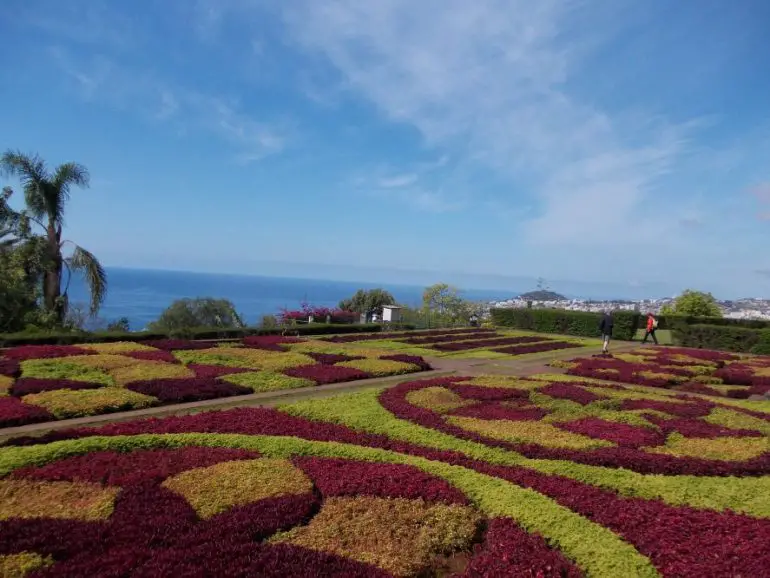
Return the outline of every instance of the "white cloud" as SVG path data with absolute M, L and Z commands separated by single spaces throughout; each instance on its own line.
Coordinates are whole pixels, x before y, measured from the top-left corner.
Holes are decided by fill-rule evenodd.
M 237 150 L 236 159 L 240 162 L 248 163 L 282 151 L 295 131 L 291 122 L 285 120 L 268 122 L 255 119 L 241 111 L 237 100 L 202 93 L 194 89 L 174 85 L 159 78 L 150 73 L 119 66 L 114 61 L 101 57 L 83 61 L 74 59 L 71 55 L 60 49 L 55 49 L 52 54 L 58 66 L 70 79 L 79 95 L 86 100 L 103 103 L 118 109 L 136 112 L 149 119 L 171 123 L 182 132 L 201 131 L 215 135 L 229 143 Z
M 380 179 L 377 184 L 381 188 L 399 188 L 416 183 L 418 177 L 415 173 L 408 174 L 396 175 Z
M 322 53 L 343 77 L 342 84 L 375 104 L 388 118 L 417 127 L 428 145 L 463 156 L 462 162 L 480 164 L 503 174 L 533 193 L 543 213 L 523 229 L 528 239 L 537 243 L 600 242 L 609 234 L 608 225 L 621 232 L 640 219 L 636 214 L 659 178 L 669 170 L 673 161 L 687 149 L 690 126 L 673 126 L 659 118 L 634 111 L 609 111 L 596 109 L 572 88 L 588 46 L 602 41 L 596 27 L 576 25 L 590 20 L 590 13 L 578 11 L 585 3 L 551 0 L 533 3 L 528 0 L 379 1 L 331 0 L 323 2 L 304 1 L 284 4 L 284 18 L 295 43 L 311 54 Z M 600 219 L 609 224 L 601 230 L 595 226 Z

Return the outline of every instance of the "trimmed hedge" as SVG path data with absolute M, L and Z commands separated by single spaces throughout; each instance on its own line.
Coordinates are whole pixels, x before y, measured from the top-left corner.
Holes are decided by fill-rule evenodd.
M 698 325 L 737 327 L 753 329 L 770 329 L 770 321 L 764 320 L 737 319 L 733 318 L 715 317 L 700 317 L 685 315 L 655 315 L 658 322 L 658 329 L 680 330 L 687 326 Z M 646 315 L 640 315 L 638 328 L 644 328 L 646 323 Z
M 689 326 L 685 325 L 677 328 L 673 332 L 674 341 L 676 345 L 687 347 L 748 353 L 755 353 L 761 337 L 768 332 L 744 327 L 737 327 L 726 325 L 716 325 L 696 324 Z M 768 343 L 768 337 L 764 336 L 764 348 Z
M 491 314 L 495 325 L 499 326 L 544 333 L 553 333 L 586 337 L 600 337 L 599 325 L 602 317 L 602 313 L 564 310 L 556 309 L 492 309 Z M 640 313 L 628 311 L 618 311 L 613 314 L 614 319 L 613 338 L 621 340 L 633 340 L 639 323 Z
M 215 328 L 201 328 L 184 331 L 160 332 L 143 331 L 139 332 L 57 332 L 0 334 L 0 347 L 12 347 L 22 345 L 69 345 L 87 343 L 97 343 L 156 340 L 172 338 L 181 338 L 203 340 L 234 339 L 257 335 L 281 335 L 283 328 L 265 329 L 251 327 L 235 329 Z M 287 331 L 304 335 L 324 335 L 350 333 L 370 333 L 382 331 L 382 326 L 378 324 L 334 324 L 315 323 L 293 327 Z M 414 325 L 403 324 L 398 327 L 404 330 L 414 330 Z

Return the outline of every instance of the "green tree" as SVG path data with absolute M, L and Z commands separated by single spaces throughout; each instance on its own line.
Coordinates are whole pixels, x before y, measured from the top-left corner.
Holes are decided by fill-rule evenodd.
M 392 294 L 380 287 L 375 289 L 368 290 L 359 289 L 351 298 L 340 301 L 339 308 L 345 311 L 351 311 L 369 316 L 373 314 L 382 315 L 383 306 L 396 304 L 396 300 Z
M 423 304 L 424 308 L 439 315 L 452 315 L 458 312 L 462 302 L 462 300 L 459 295 L 458 289 L 445 283 L 439 283 L 428 287 L 424 290 L 423 297 Z
M 226 299 L 200 298 L 191 299 L 185 298 L 173 302 L 160 316 L 157 320 L 149 324 L 149 329 L 153 331 L 173 331 L 186 330 L 205 327 L 234 328 L 245 327 L 242 318 L 237 312 L 233 303 Z
M 70 162 L 62 164 L 50 171 L 42 158 L 35 154 L 29 155 L 9 150 L 0 159 L 0 170 L 7 175 L 20 179 L 24 194 L 25 209 L 17 213 L 10 210 L 7 201 L 10 195 L 5 188 L 3 198 L 3 213 L 12 214 L 17 223 L 38 226 L 42 229 L 42 236 L 45 240 L 47 256 L 42 281 L 43 303 L 47 311 L 51 313 L 55 324 L 62 325 L 67 313 L 69 283 L 73 272 L 82 273 L 90 292 L 90 314 L 95 315 L 103 302 L 107 289 L 107 276 L 101 264 L 91 252 L 62 237 L 66 207 L 73 187 L 89 187 L 89 174 L 87 169 L 78 163 Z M 63 274 L 67 270 L 66 281 Z
M 684 315 L 706 317 L 722 317 L 723 313 L 712 294 L 693 290 L 686 290 L 674 300 L 673 306 L 664 306 L 661 310 L 661 314 L 669 314 Z

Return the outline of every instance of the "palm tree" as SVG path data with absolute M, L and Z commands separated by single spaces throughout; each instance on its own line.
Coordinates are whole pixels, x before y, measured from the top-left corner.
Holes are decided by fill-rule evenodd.
M 9 150 L 0 159 L 0 169 L 9 176 L 19 177 L 24 192 L 26 209 L 18 215 L 43 228 L 48 260 L 43 277 L 43 298 L 46 309 L 54 313 L 58 324 L 63 322 L 67 311 L 69 282 L 73 272 L 82 272 L 90 292 L 90 312 L 95 315 L 106 296 L 107 278 L 103 267 L 92 253 L 70 241 L 62 239 L 65 209 L 73 185 L 83 188 L 89 187 L 89 172 L 83 165 L 72 162 L 62 164 L 50 172 L 42 158 L 35 154 L 31 155 Z M 66 284 L 62 287 L 64 268 L 67 272 Z M 71 246 L 71 252 L 65 257 L 65 250 Z

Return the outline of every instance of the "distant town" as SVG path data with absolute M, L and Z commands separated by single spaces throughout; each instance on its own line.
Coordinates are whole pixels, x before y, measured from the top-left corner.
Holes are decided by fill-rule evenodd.
M 553 308 L 579 311 L 598 312 L 608 310 L 623 310 L 658 313 L 666 305 L 673 304 L 674 298 L 649 299 L 637 300 L 604 300 L 570 299 L 551 292 L 534 292 L 502 301 L 497 301 L 490 304 L 491 308 L 527 308 L 531 302 L 531 308 Z M 725 317 L 740 319 L 770 319 L 770 300 L 757 298 L 746 298 L 732 301 L 717 301 L 722 310 Z M 544 295 L 536 295 L 536 293 L 548 293 Z

